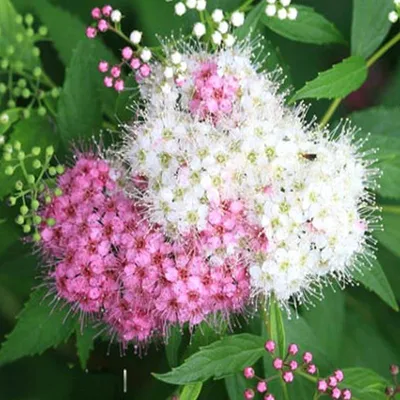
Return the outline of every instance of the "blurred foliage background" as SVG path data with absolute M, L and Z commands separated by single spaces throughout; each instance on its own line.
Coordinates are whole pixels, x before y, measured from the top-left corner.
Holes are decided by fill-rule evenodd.
M 138 356 L 131 347 L 123 357 L 118 345 L 98 339 L 88 361 L 87 369 L 83 370 L 76 355 L 74 336 L 56 349 L 45 351 L 43 355 L 24 358 L 0 368 L 0 400 L 120 399 L 165 399 L 173 392 L 173 388 L 152 378 L 151 373 L 169 370 L 164 345 L 152 345 Z M 327 289 L 326 300 L 306 313 L 305 317 L 336 367 L 360 366 L 370 368 L 387 377 L 389 364 L 400 360 L 400 317 L 375 295 L 356 285 L 343 291 Z M 0 322 L 0 342 L 16 323 L 16 318 L 30 294 L 31 288 L 38 285 L 41 272 L 40 258 L 34 254 L 31 246 L 21 241 L 18 228 L 12 221 L 14 212 L 3 202 L 0 206 Z M 46 15 L 46 0 L 11 0 L 14 6 L 20 14 L 31 12 L 38 22 L 45 16 L 43 23 L 49 27 L 49 40 L 40 43 L 42 61 L 47 73 L 58 86 L 63 86 L 69 47 L 71 52 L 77 44 L 74 39 L 78 35 L 84 36 L 84 31 L 76 32 L 76 28 L 90 23 L 90 9 L 99 5 L 96 0 L 51 0 L 52 4 L 69 12 L 74 22 L 71 26 L 48 26 L 52 16 Z M 339 45 L 319 46 L 296 43 L 274 34 L 270 31 L 264 31 L 269 46 L 277 51 L 279 61 L 284 68 L 288 84 L 297 89 L 316 76 L 318 72 L 327 69 L 349 54 L 349 47 Z M 371 69 L 368 81 L 363 87 L 344 101 L 338 112 L 337 117 L 375 105 L 400 106 L 400 46 L 397 46 Z M 191 28 L 188 22 L 173 15 L 173 6 L 163 0 L 113 0 L 112 6 L 121 10 L 125 14 L 124 27 L 128 33 L 133 29 L 144 30 L 144 43 L 155 44 L 155 34 L 164 35 Z M 400 301 L 400 229 L 398 216 L 391 220 L 389 248 L 379 246 L 379 259 L 397 297 Z M 349 42 L 353 3 L 349 0 L 297 0 L 296 4 L 310 5 L 333 21 Z M 223 380 L 206 384 L 200 399 L 229 399 Z M 179 348 L 182 356 L 187 346 L 193 350 L 203 343 L 207 343 L 212 335 L 205 330 L 204 335 L 197 334 L 192 340 L 187 334 Z M 235 331 L 256 331 L 260 329 L 257 318 L 238 321 Z M 327 101 L 311 102 L 310 114 L 321 116 L 329 105 Z M 66 51 L 62 54 L 57 52 L 50 39 L 55 34 L 63 38 Z M 117 38 L 105 35 L 105 42 L 109 49 L 114 49 L 116 55 L 122 44 Z M 235 0 L 209 0 L 217 7 L 231 8 L 239 3 Z M 122 383 L 123 369 L 128 371 L 128 392 L 124 395 Z M 125 120 L 131 117 L 120 104 L 118 119 Z M 0 111 L 6 107 L 0 102 Z M 94 75 L 95 70 L 85 72 Z

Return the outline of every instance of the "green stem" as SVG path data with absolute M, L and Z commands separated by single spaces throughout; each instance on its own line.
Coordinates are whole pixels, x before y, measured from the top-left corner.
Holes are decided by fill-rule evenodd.
M 240 11 L 244 12 L 248 10 L 252 4 L 254 0 L 248 0 L 246 1 L 240 6 L 239 11 Z
M 369 68 L 396 44 L 400 41 L 400 33 L 396 35 L 379 49 L 368 59 L 366 64 L 368 68 Z M 322 119 L 321 118 L 320 127 L 323 128 L 330 120 L 343 99 L 344 98 L 338 98 L 333 100 L 331 104 Z
M 381 206 L 384 212 L 388 212 L 394 214 L 399 214 L 400 216 L 400 205 L 385 205 Z

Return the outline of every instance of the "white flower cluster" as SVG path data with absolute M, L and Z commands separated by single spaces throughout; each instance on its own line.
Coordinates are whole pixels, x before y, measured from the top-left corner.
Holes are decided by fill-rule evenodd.
M 152 78 L 142 85 L 141 90 L 147 105 L 140 121 L 129 127 L 121 157 L 129 164 L 134 175 L 146 177 L 147 189 L 139 197 L 146 204 L 149 219 L 162 227 L 175 241 L 188 231 L 200 231 L 205 228 L 210 209 L 225 200 L 240 200 L 245 204 L 246 216 L 251 223 L 260 227 L 268 239 L 268 251 L 249 255 L 248 264 L 253 295 L 274 293 L 283 303 L 293 295 L 300 296 L 327 275 L 345 276 L 355 262 L 369 252 L 368 232 L 374 207 L 374 200 L 368 189 L 373 183 L 376 171 L 368 167 L 373 162 L 364 160 L 358 145 L 353 143 L 353 130 L 345 126 L 333 137 L 303 122 L 302 109 L 291 109 L 283 104 L 283 96 L 278 93 L 278 86 L 267 72 L 260 72 L 252 61 L 252 50 L 247 44 L 223 49 L 212 55 L 204 50 L 189 51 L 186 45 L 179 60 L 186 68 L 186 80 L 180 85 L 172 85 L 167 94 L 159 88 L 165 80 L 165 67 L 156 63 L 153 67 Z M 218 78 L 233 77 L 239 86 L 231 112 L 216 118 L 202 118 L 190 111 L 196 84 L 197 71 L 207 64 L 216 65 Z
M 388 18 L 391 23 L 395 23 L 399 20 L 400 12 L 400 0 L 394 0 L 394 4 L 396 8 L 397 9 L 392 11 L 388 14 Z
M 270 17 L 276 16 L 282 20 L 286 19 L 293 20 L 297 19 L 298 14 L 298 10 L 294 7 L 290 6 L 292 0 L 266 0 L 267 4 L 265 11 L 266 15 Z

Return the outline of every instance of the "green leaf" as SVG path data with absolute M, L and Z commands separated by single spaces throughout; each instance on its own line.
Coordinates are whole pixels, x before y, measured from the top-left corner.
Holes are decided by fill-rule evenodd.
M 393 0 L 354 0 L 353 5 L 352 38 L 351 36 L 351 50 L 352 54 L 367 58 L 378 48 L 390 30 L 391 24 L 388 19 L 388 13 L 394 9 Z
M 372 133 L 364 147 L 366 149 L 374 149 L 378 151 L 372 157 L 378 161 L 373 165 L 382 171 L 382 176 L 379 181 L 380 187 L 376 190 L 382 197 L 400 199 L 400 119 L 398 118 L 400 111 L 399 107 L 376 107 L 363 111 L 353 113 L 350 117 L 356 126 L 362 129 L 364 134 Z
M 370 369 L 360 368 L 348 368 L 343 370 L 344 376 L 344 380 L 341 387 L 350 389 L 352 391 L 353 397 L 362 400 L 384 400 L 387 398 L 385 394 L 385 388 L 390 385 L 388 381 Z
M 170 367 L 176 367 L 179 363 L 179 351 L 182 340 L 182 334 L 181 328 L 177 325 L 172 327 L 170 332 L 168 336 L 168 341 L 165 346 L 166 356 Z
M 400 232 L 399 228 L 400 224 L 400 205 L 384 205 L 382 214 L 383 220 L 383 231 L 379 231 L 377 230 L 374 234 L 381 243 L 397 256 L 400 257 Z
M 337 98 L 343 98 L 360 87 L 366 79 L 368 70 L 364 59 L 358 56 L 353 56 L 346 59 L 340 63 L 335 65 L 330 69 L 319 74 L 317 78 L 309 82 L 307 82 L 305 86 L 296 92 L 290 102 L 305 98 L 315 98 L 319 99 L 324 98 L 330 99 Z
M 273 300 L 272 299 L 268 312 L 269 312 L 268 319 L 268 325 L 269 335 L 270 335 L 269 339 L 275 341 L 278 347 L 278 353 L 282 359 L 286 353 L 286 337 L 285 328 L 283 320 L 282 311 L 278 302 Z
M 77 352 L 80 362 L 82 369 L 86 369 L 88 361 L 90 357 L 90 354 L 94 347 L 94 339 L 97 331 L 94 327 L 90 326 L 85 327 L 82 329 L 81 323 L 78 321 L 75 328 L 76 342 Z
M 0 0 L 0 58 L 6 58 L 11 61 L 14 62 L 18 60 L 23 61 L 25 69 L 32 69 L 40 64 L 40 59 L 34 56 L 33 53 L 34 43 L 32 38 L 26 36 L 26 32 L 22 24 L 16 23 L 17 13 L 9 0 Z M 10 56 L 7 52 L 9 46 L 14 46 L 14 53 Z M 22 35 L 23 39 L 21 42 L 17 41 L 17 35 Z
M 355 270 L 352 274 L 354 279 L 355 279 L 364 285 L 368 289 L 374 292 L 384 301 L 391 307 L 396 311 L 400 311 L 394 294 L 391 286 L 381 266 L 377 260 L 371 260 L 372 266 L 371 268 L 364 268 L 361 270 Z
M 8 115 L 9 121 L 5 124 L 1 123 L 0 126 L 0 135 L 4 135 L 10 128 L 14 123 L 18 121 L 21 117 L 22 108 L 12 108 L 14 109 L 9 109 L 4 111 L 0 113 L 0 117 L 5 114 Z
M 190 384 L 185 386 L 184 387 L 180 394 L 179 399 L 180 400 L 197 400 L 200 395 L 202 388 L 203 384 L 201 382 L 197 382 L 197 383 Z
M 17 122 L 14 126 L 8 142 L 12 144 L 16 141 L 21 142 L 22 148 L 25 152 L 29 152 L 33 146 L 38 146 L 44 148 L 50 145 L 53 145 L 55 149 L 58 147 L 59 139 L 50 123 L 50 120 L 45 117 L 33 116 L 31 118 Z M 16 181 L 24 177 L 19 167 L 12 176 L 7 176 L 5 173 L 5 168 L 9 165 L 14 165 L 16 161 L 5 161 L 3 158 L 0 162 L 0 199 L 12 192 Z M 34 170 L 28 159 L 25 163 L 26 167 L 28 173 L 37 175 L 37 170 Z M 44 150 L 38 158 L 43 162 L 45 157 Z
M 242 400 L 244 391 L 249 387 L 248 381 L 244 378 L 243 373 L 244 372 L 240 372 L 232 375 L 225 378 L 225 386 L 230 400 Z
M 13 330 L 7 337 L 0 350 L 0 365 L 6 364 L 25 356 L 30 356 L 42 353 L 49 348 L 54 347 L 67 340 L 73 332 L 75 325 L 75 318 L 68 317 L 69 307 L 65 307 L 61 310 L 59 305 L 54 305 L 52 296 L 46 297 L 46 289 L 38 289 L 33 292 L 29 300 L 20 314 L 16 325 Z
M 250 11 L 246 16 L 244 24 L 235 31 L 235 33 L 238 39 L 241 40 L 245 39 L 249 33 L 254 33 L 259 22 L 264 12 L 265 8 L 265 3 L 261 2 Z
M 341 32 L 337 29 L 335 25 L 309 7 L 296 5 L 298 12 L 298 16 L 296 20 L 288 20 L 290 19 L 281 20 L 276 17 L 267 17 L 264 13 L 261 19 L 264 24 L 273 31 L 282 36 L 295 41 L 320 45 L 332 43 L 344 43 L 346 42 Z M 262 2 L 262 3 L 265 8 L 265 2 Z
M 96 74 L 89 71 L 95 71 L 97 62 L 94 54 L 95 48 L 92 42 L 84 39 L 79 44 L 75 52 L 70 65 L 67 71 L 63 90 L 59 100 L 59 108 L 57 121 L 60 129 L 61 138 L 65 146 L 70 146 L 72 140 L 79 141 L 79 139 L 91 137 L 97 132 L 102 121 L 101 103 L 97 93 L 98 83 Z
M 264 355 L 264 339 L 258 336 L 247 334 L 241 334 L 237 335 L 229 336 L 200 349 L 200 351 L 189 357 L 183 364 L 169 372 L 164 374 L 152 374 L 158 379 L 167 383 L 181 385 L 198 382 L 203 382 L 210 378 L 219 379 L 240 371 L 245 367 L 253 364 Z
M 310 329 L 313 335 L 318 339 L 318 343 L 321 349 L 325 349 L 323 353 L 328 353 L 331 359 L 338 362 L 340 359 L 339 351 L 344 332 L 345 312 L 345 297 L 343 291 L 336 285 L 333 287 L 329 286 L 323 290 L 323 300 L 315 302 L 315 307 L 311 307 L 302 314 Z

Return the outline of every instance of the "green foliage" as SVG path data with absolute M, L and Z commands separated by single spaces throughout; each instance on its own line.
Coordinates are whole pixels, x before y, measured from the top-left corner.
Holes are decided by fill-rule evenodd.
M 278 349 L 278 353 L 282 359 L 286 353 L 286 336 L 284 322 L 280 305 L 277 301 L 271 300 L 270 306 L 267 311 L 268 323 L 267 329 L 268 331 L 268 339 L 274 340 L 277 345 Z
M 245 390 L 248 386 L 248 384 L 247 380 L 243 377 L 243 372 L 240 372 L 229 376 L 224 379 L 227 392 L 230 400 L 242 400 L 243 398 L 243 394 Z
M 384 230 L 374 232 L 380 243 L 381 243 L 391 251 L 398 257 L 400 257 L 400 232 L 399 228 L 400 224 L 400 205 L 385 205 L 383 208 L 383 214 L 382 212 Z
M 6 110 L 1 113 L 0 114 L 0 118 L 4 115 L 8 115 L 8 122 L 6 123 L 1 123 L 0 121 L 0 135 L 4 135 L 11 127 L 11 126 L 21 118 L 22 110 L 22 108 L 13 108 L 15 109 L 10 109 Z
M 340 63 L 335 65 L 330 69 L 319 74 L 318 77 L 311 81 L 306 83 L 304 87 L 297 91 L 291 100 L 293 102 L 300 99 L 309 98 L 315 98 L 319 99 L 324 98 L 331 99 L 338 98 L 342 98 L 359 88 L 363 84 L 367 77 L 367 66 L 363 58 L 357 56 L 353 56 L 346 59 Z
M 163 374 L 152 374 L 158 379 L 168 383 L 182 385 L 197 382 L 203 382 L 210 378 L 218 379 L 235 373 L 240 371 L 246 366 L 254 364 L 260 358 L 264 355 L 264 339 L 255 335 L 245 334 L 240 334 L 225 337 L 219 341 L 215 342 L 208 346 L 202 348 L 196 353 L 190 357 L 181 365 L 170 372 Z
M 53 303 L 53 296 L 46 297 L 46 289 L 37 289 L 32 294 L 29 300 L 18 317 L 18 321 L 14 329 L 7 337 L 0 350 L 0 365 L 12 362 L 22 357 L 40 354 L 49 348 L 54 347 L 66 341 L 73 332 L 75 325 L 75 319 L 71 316 L 68 317 L 69 308 L 61 309 L 59 305 Z
M 296 5 L 298 12 L 298 16 L 296 20 L 288 20 L 290 19 L 281 20 L 275 17 L 269 17 L 264 14 L 261 19 L 262 21 L 268 28 L 282 36 L 295 41 L 320 45 L 334 43 L 346 43 L 344 37 L 334 24 L 329 21 L 323 16 L 319 14 L 309 7 Z
M 380 45 L 389 31 L 391 24 L 388 19 L 388 13 L 394 9 L 393 0 L 353 0 L 353 18 L 352 25 L 351 48 L 352 55 L 358 55 L 365 58 L 369 57 Z
M 182 337 L 183 333 L 181 329 L 178 325 L 174 325 L 170 330 L 168 337 L 168 341 L 165 346 L 165 350 L 167 359 L 170 367 L 176 367 L 179 363 L 179 352 L 182 341 Z
M 67 71 L 64 87 L 59 102 L 59 109 L 57 121 L 59 126 L 61 138 L 65 146 L 70 146 L 73 141 L 90 137 L 97 132 L 101 124 L 102 120 L 101 104 L 100 99 L 96 94 L 100 77 L 92 73 L 88 75 L 88 71 L 95 71 L 97 63 L 94 53 L 95 48 L 92 42 L 83 39 L 79 44 L 75 52 L 70 65 Z
M 77 352 L 82 369 L 86 369 L 88 361 L 89 360 L 91 351 L 94 349 L 94 339 L 97 331 L 94 327 L 90 326 L 82 326 L 79 320 L 76 325 L 75 331 Z
M 261 2 L 251 10 L 247 15 L 244 24 L 235 31 L 237 38 L 241 40 L 245 39 L 247 35 L 253 32 L 254 33 L 261 18 L 264 13 L 265 7 L 265 2 Z
M 184 386 L 184 387 L 180 394 L 179 399 L 182 400 L 197 400 L 200 395 L 202 388 L 203 384 L 200 382 L 196 383 L 195 383 Z

